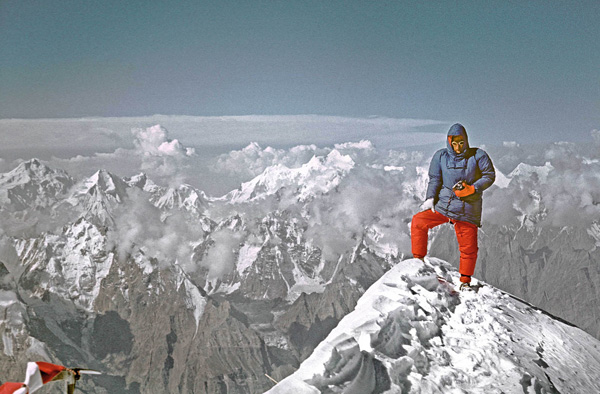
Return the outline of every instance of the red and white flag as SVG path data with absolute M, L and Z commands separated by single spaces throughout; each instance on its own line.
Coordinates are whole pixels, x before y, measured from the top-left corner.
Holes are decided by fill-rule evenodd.
M 28 362 L 27 366 L 25 379 L 23 383 L 8 382 L 0 386 L 0 394 L 31 394 L 38 390 L 45 384 L 51 382 L 60 380 L 65 382 L 66 392 L 70 394 L 74 392 L 75 386 L 75 382 L 80 378 L 80 374 L 100 374 L 100 372 L 86 369 L 74 368 L 73 369 L 51 363 L 38 361 L 40 362 Z
M 73 371 L 63 366 L 58 365 L 45 362 L 28 362 L 24 382 L 8 382 L 0 386 L 0 394 L 31 394 L 38 390 L 45 384 L 52 381 L 65 380 L 69 383 L 74 383 L 75 379 Z
M 41 362 L 29 362 L 27 366 L 26 377 L 24 382 L 28 387 L 30 393 L 34 393 L 45 384 L 52 381 L 63 380 L 74 380 L 74 376 L 73 371 L 63 366 L 39 361 Z
M 24 383 L 20 382 L 9 382 L 2 384 L 0 387 L 0 394 L 28 394 L 29 392 L 27 387 Z

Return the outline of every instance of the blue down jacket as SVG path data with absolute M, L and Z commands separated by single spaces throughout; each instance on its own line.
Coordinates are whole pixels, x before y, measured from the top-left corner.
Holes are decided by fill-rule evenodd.
M 469 222 L 481 227 L 482 199 L 482 192 L 492 185 L 495 180 L 495 171 L 491 160 L 485 151 L 481 149 L 469 147 L 467 134 L 465 128 L 459 124 L 454 124 L 448 132 L 447 147 L 436 152 L 432 159 L 429 170 L 429 181 L 426 195 L 426 199 L 433 198 L 436 211 L 451 219 Z M 475 194 L 462 198 L 457 197 L 452 189 L 455 184 L 462 180 L 475 187 Z M 465 143 L 465 150 L 460 154 L 455 153 L 451 145 L 451 137 L 463 135 Z

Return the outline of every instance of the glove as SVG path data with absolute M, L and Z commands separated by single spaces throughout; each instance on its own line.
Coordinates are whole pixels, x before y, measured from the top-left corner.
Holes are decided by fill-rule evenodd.
M 420 207 L 420 210 L 423 211 L 429 210 L 429 209 L 433 212 L 435 212 L 434 207 L 434 200 L 433 198 L 429 198 L 431 199 L 427 199 Z
M 469 185 L 464 182 L 463 183 L 463 187 L 465 187 L 461 190 L 454 190 L 455 193 L 457 197 L 461 198 L 466 197 L 475 193 L 475 189 L 473 185 Z

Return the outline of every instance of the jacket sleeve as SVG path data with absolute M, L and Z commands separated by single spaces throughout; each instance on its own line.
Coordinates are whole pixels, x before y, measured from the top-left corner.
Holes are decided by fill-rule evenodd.
M 434 198 L 434 202 L 437 202 L 439 193 L 441 189 L 442 185 L 441 155 L 443 150 L 441 150 L 435 153 L 431 161 L 428 174 L 429 176 L 429 180 L 426 195 L 426 199 Z
M 473 187 L 474 185 L 476 193 L 480 193 L 488 188 L 494 183 L 495 179 L 495 170 L 492 162 L 489 156 L 483 150 L 479 149 L 477 157 L 477 164 L 481 173 L 481 178 L 474 182 Z

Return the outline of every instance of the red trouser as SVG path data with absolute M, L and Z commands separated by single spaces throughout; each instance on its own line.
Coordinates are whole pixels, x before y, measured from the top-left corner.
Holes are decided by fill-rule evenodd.
M 455 220 L 451 220 L 440 213 L 428 210 L 417 213 L 413 217 L 411 228 L 411 233 L 412 253 L 415 258 L 423 258 L 427 254 L 428 234 L 428 230 L 441 224 L 450 222 L 454 224 L 456 234 L 459 246 L 460 256 L 460 260 L 459 271 L 461 275 L 472 276 L 475 268 L 478 250 L 477 235 L 477 226 L 469 222 Z

